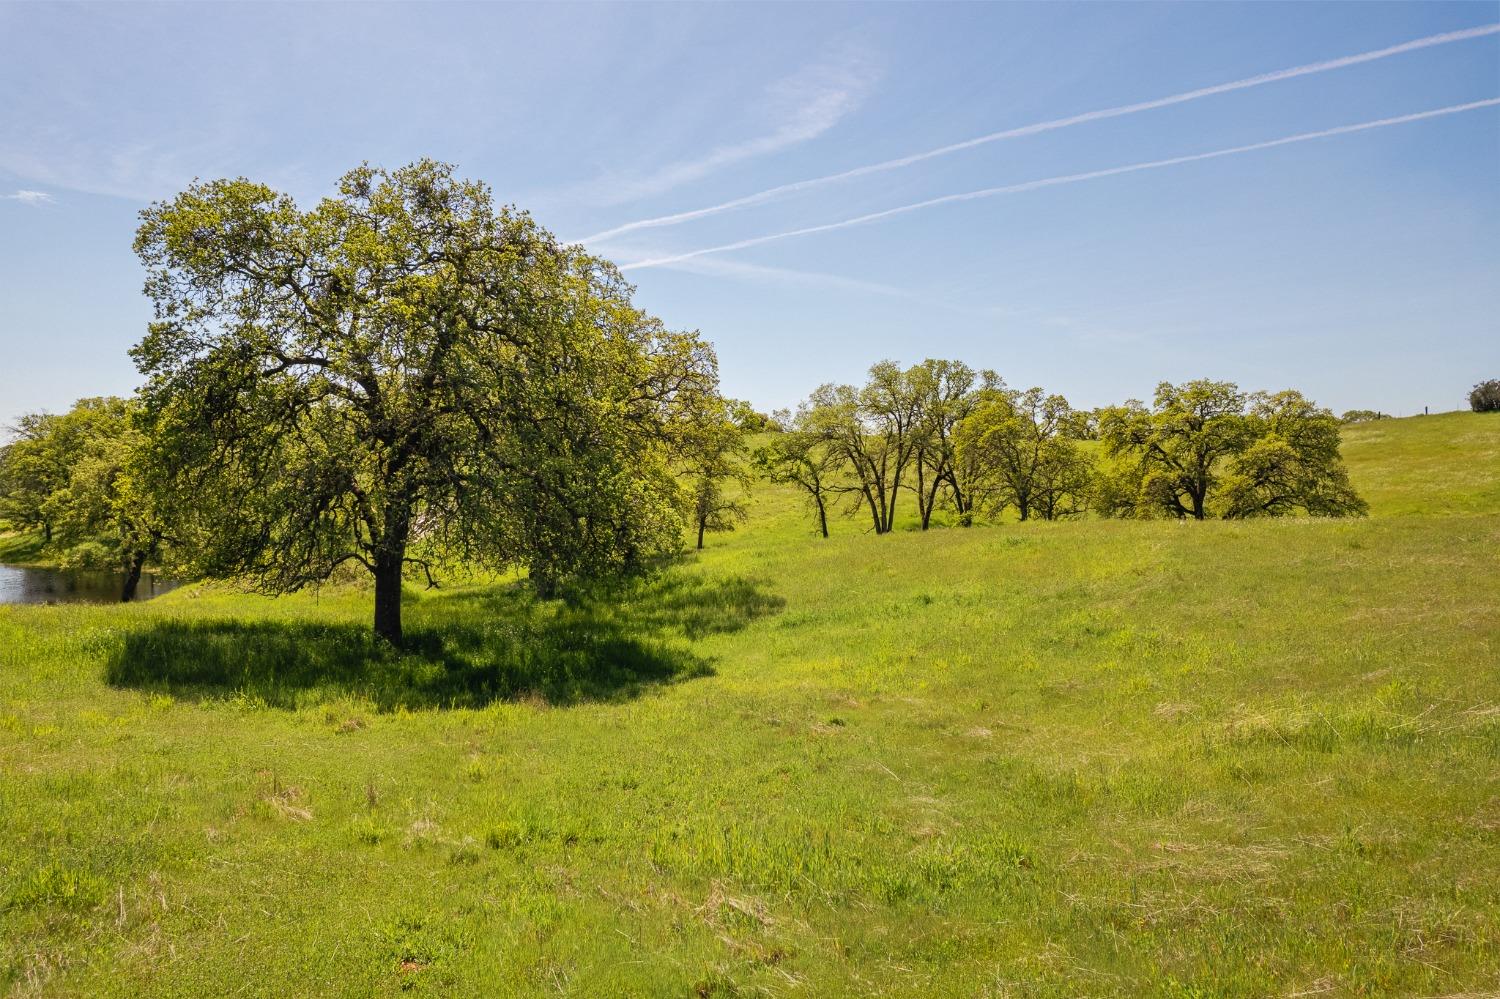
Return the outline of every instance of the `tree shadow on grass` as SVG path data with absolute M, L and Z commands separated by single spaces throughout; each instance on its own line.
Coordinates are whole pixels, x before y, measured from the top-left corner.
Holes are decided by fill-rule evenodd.
M 517 585 L 408 601 L 406 639 L 399 651 L 374 637 L 368 624 L 273 620 L 167 618 L 127 633 L 106 661 L 106 681 L 115 686 L 164 691 L 180 698 L 250 697 L 275 707 L 292 707 L 317 697 L 349 695 L 371 700 L 380 710 L 482 706 L 495 701 L 540 698 L 553 704 L 629 699 L 654 686 L 713 674 L 710 662 L 688 644 L 710 634 L 737 631 L 755 619 L 779 611 L 784 602 L 747 578 L 711 579 L 670 576 L 574 591 L 566 601 L 541 601 Z

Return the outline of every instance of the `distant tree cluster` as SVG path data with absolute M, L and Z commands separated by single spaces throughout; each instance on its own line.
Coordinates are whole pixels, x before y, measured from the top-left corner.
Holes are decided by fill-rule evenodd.
M 1100 413 L 1100 437 L 1107 455 L 1119 464 L 1101 480 L 1100 512 L 1124 516 L 1170 516 L 1202 520 L 1213 515 L 1230 519 L 1303 513 L 1335 517 L 1365 514 L 1367 508 L 1350 484 L 1340 456 L 1339 420 L 1295 391 L 1244 394 L 1233 383 L 1199 380 L 1178 385 L 1160 384 L 1151 407 L 1133 401 Z
M 775 418 L 784 431 L 755 453 L 756 463 L 772 481 L 797 485 L 815 512 L 821 533 L 827 535 L 829 513 L 842 503 L 849 512 L 863 510 L 876 535 L 893 530 L 903 492 L 913 495 L 921 528 L 927 529 L 938 509 L 951 509 L 960 517 L 970 517 L 977 498 L 969 471 L 958 451 L 957 428 L 999 383 L 992 372 L 979 372 L 960 362 L 930 360 L 905 370 L 890 361 L 875 364 L 864 387 L 828 384 L 821 386 L 794 413 L 784 412 Z
M 748 434 L 778 431 L 782 429 L 772 416 L 755 410 L 750 403 L 742 400 L 726 400 L 730 419 L 739 429 Z
M 1375 410 L 1361 409 L 1355 409 L 1344 412 L 1340 418 L 1341 423 L 1354 424 L 1377 421 L 1392 418 L 1387 414 Z
M 1056 520 L 1081 514 L 1089 507 L 1094 479 L 1093 464 L 1080 446 L 1088 422 L 1060 395 L 1046 395 L 1040 387 L 1018 392 L 997 385 L 958 427 L 959 455 L 968 472 L 977 507 L 994 517 L 1012 508 L 1022 522 L 1034 518 Z
M 1473 412 L 1500 412 L 1500 379 L 1491 379 L 1475 385 L 1469 394 L 1469 402 Z
M 1057 520 L 1093 511 L 1103 516 L 1188 518 L 1276 516 L 1299 512 L 1323 516 L 1360 515 L 1366 508 L 1350 485 L 1339 454 L 1339 420 L 1295 392 L 1244 394 L 1232 383 L 1205 381 L 1160 385 L 1151 407 L 1137 401 L 1092 412 L 1077 411 L 1060 395 L 1010 388 L 992 371 L 977 371 L 960 362 L 929 360 L 905 370 L 890 361 L 874 365 L 865 386 L 823 385 L 795 410 L 776 415 L 785 430 L 755 451 L 755 463 L 772 482 L 794 484 L 807 499 L 821 535 L 828 536 L 830 513 L 864 514 L 874 534 L 893 531 L 903 496 L 910 495 L 919 529 L 929 529 L 940 511 L 954 524 L 969 525 L 978 517 Z
M 136 403 L 118 398 L 83 398 L 67 414 L 29 414 L 18 420 L 13 441 L 0 450 L 0 521 L 19 529 L 41 531 L 46 544 L 57 546 L 65 564 L 77 567 L 118 569 L 125 574 L 124 599 L 132 599 L 146 562 L 157 554 L 162 540 L 161 522 L 142 477 L 142 439 L 132 420 Z

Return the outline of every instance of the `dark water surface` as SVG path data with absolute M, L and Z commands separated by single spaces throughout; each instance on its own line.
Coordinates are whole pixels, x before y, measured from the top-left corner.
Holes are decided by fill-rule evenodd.
M 122 572 L 23 567 L 0 564 L 0 604 L 103 603 L 120 602 L 126 575 Z M 176 581 L 147 572 L 141 575 L 135 599 L 144 600 L 169 591 L 179 585 Z

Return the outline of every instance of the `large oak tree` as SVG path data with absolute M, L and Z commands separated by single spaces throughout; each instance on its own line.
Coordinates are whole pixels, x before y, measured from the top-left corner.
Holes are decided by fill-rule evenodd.
M 1244 394 L 1234 383 L 1198 380 L 1180 384 L 1160 383 L 1150 409 L 1137 401 L 1102 411 L 1099 434 L 1108 455 L 1122 463 L 1111 478 L 1107 506 L 1117 513 L 1139 516 L 1165 515 L 1202 520 L 1212 515 L 1230 518 L 1282 515 L 1298 511 L 1321 516 L 1354 516 L 1366 513 L 1366 505 L 1353 490 L 1340 457 L 1340 432 L 1337 418 L 1294 391 Z
M 631 305 L 629 288 L 610 264 L 557 241 L 523 212 L 496 207 L 485 185 L 456 178 L 450 166 L 424 161 L 390 172 L 363 166 L 342 177 L 336 194 L 303 211 L 288 196 L 244 179 L 204 182 L 144 211 L 136 242 L 156 316 L 133 355 L 144 376 L 143 413 L 152 446 L 152 481 L 173 519 L 174 550 L 186 569 L 201 575 L 246 578 L 266 592 L 286 592 L 325 579 L 340 565 L 357 562 L 375 577 L 375 632 L 394 643 L 402 638 L 400 598 L 403 574 L 452 562 L 524 568 L 544 591 L 566 578 L 639 566 L 682 543 L 683 509 L 673 471 L 674 447 L 717 389 L 714 354 L 695 334 L 671 332 Z

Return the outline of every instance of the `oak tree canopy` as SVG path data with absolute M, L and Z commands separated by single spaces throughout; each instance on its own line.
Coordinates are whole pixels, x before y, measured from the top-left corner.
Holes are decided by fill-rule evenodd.
M 718 392 L 715 355 L 696 333 L 671 331 L 631 304 L 631 289 L 610 263 L 559 242 L 525 213 L 495 205 L 486 185 L 458 178 L 450 166 L 425 160 L 390 172 L 363 165 L 342 177 L 335 195 L 304 211 L 289 196 L 245 179 L 206 181 L 144 211 L 134 248 L 146 266 L 155 319 L 132 355 L 147 380 L 141 394 L 154 485 L 172 514 L 175 557 L 194 575 L 246 577 L 267 593 L 287 592 L 325 579 L 340 565 L 357 562 L 375 577 L 375 632 L 399 643 L 402 576 L 456 563 L 525 570 L 543 591 L 568 578 L 637 568 L 681 544 L 684 510 L 672 467 L 675 447 Z

